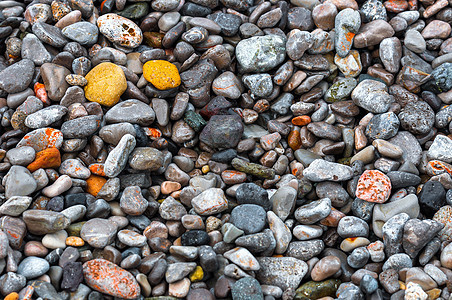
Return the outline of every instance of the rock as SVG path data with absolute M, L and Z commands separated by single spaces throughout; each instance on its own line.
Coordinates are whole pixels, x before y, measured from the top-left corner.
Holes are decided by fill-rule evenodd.
M 402 213 L 408 214 L 410 218 L 415 218 L 419 215 L 420 209 L 418 201 L 416 195 L 411 194 L 395 202 L 391 202 L 380 204 L 375 205 L 373 212 L 372 221 L 372 226 L 374 233 L 379 237 L 383 236 L 381 230 L 385 222 L 395 215 Z
M 391 191 L 391 182 L 389 178 L 383 173 L 379 171 L 375 170 L 366 170 L 360 177 L 357 185 L 356 192 L 356 197 L 366 201 L 378 203 L 382 203 L 386 202 L 389 198 Z
M 331 200 L 328 198 L 322 198 L 324 199 L 317 200 L 310 203 L 302 206 L 298 208 L 295 212 L 295 217 L 301 224 L 308 225 L 313 224 L 325 218 L 330 214 L 331 210 Z
M 393 137 L 398 133 L 400 123 L 399 119 L 395 113 L 391 112 L 386 112 L 388 113 L 378 114 L 373 117 L 372 118 L 369 123 L 366 127 L 366 131 L 365 132 L 368 137 L 372 139 L 381 139 L 385 140 Z
M 80 234 L 81 238 L 95 248 L 103 248 L 109 244 L 114 240 L 117 231 L 117 227 L 114 223 L 105 219 L 95 218 L 86 222 L 82 227 Z
M 238 228 L 242 230 L 247 234 L 251 234 L 256 233 L 262 231 L 266 223 L 266 212 L 261 206 L 253 204 L 242 204 L 233 209 L 231 213 L 231 222 Z
M 127 163 L 130 154 L 133 150 L 135 148 L 136 142 L 135 138 L 129 134 L 125 134 L 121 139 L 117 146 L 110 152 L 105 162 L 104 167 L 105 175 L 111 177 L 115 177 L 120 174 L 125 167 Z
M 376 45 L 386 38 L 389 38 L 395 34 L 394 30 L 391 25 L 384 20 L 379 19 L 372 21 L 363 25 L 355 37 L 354 42 L 354 46 L 357 48 L 362 48 L 371 46 Z
M 155 87 L 160 90 L 166 90 L 178 87 L 181 83 L 181 79 L 178 71 L 175 65 L 169 62 L 162 60 L 152 60 L 147 62 L 143 66 L 143 75 L 146 80 L 151 83 Z
M 62 29 L 62 33 L 65 37 L 69 39 L 77 42 L 83 45 L 90 45 L 95 44 L 98 38 L 98 34 L 99 30 L 98 30 L 97 26 L 89 22 L 78 22 L 67 26 Z
M 336 163 L 329 162 L 322 159 L 316 159 L 310 164 L 308 168 L 304 169 L 303 174 L 307 179 L 315 182 L 319 182 L 327 180 L 332 181 L 342 181 L 349 180 L 353 176 L 352 170 L 350 167 Z
M 406 105 L 398 115 L 402 128 L 409 131 L 414 134 L 426 134 L 430 131 L 434 124 L 435 120 L 435 115 L 431 107 L 425 102 L 421 101 L 411 102 Z
M 404 226 L 403 241 L 403 247 L 405 251 L 411 258 L 415 258 L 419 252 L 444 226 L 442 223 L 437 222 L 433 220 L 427 220 L 421 221 L 417 219 L 411 219 L 406 222 Z
M 258 262 L 254 256 L 246 249 L 244 248 L 238 247 L 228 251 L 223 254 L 225 258 L 226 258 L 237 265 L 242 269 L 246 271 L 256 271 L 260 269 L 260 266 Z
M 227 209 L 228 205 L 228 202 L 224 195 L 223 190 L 216 188 L 211 188 L 205 191 L 200 194 L 191 200 L 191 204 L 196 212 L 201 215 L 211 215 L 219 213 Z
M 232 287 L 232 295 L 234 299 L 241 300 L 249 299 L 250 300 L 263 300 L 264 298 L 261 287 L 258 281 L 251 277 L 246 277 L 237 281 Z
M 42 43 L 35 35 L 30 33 L 23 37 L 21 54 L 22 58 L 31 60 L 36 66 L 40 66 L 45 63 L 50 63 L 52 59 L 50 53 L 46 49 Z
M 263 207 L 267 211 L 272 208 L 272 203 L 271 203 L 266 190 L 253 183 L 245 183 L 240 185 L 236 191 L 235 197 L 236 197 L 238 204 L 255 204 Z
M 386 85 L 380 82 L 373 80 L 365 80 L 360 82 L 353 91 L 351 96 L 354 103 L 359 106 L 373 113 L 384 113 L 388 111 L 389 107 L 394 100 L 393 96 L 388 94 Z
M 261 257 L 257 259 L 261 267 L 257 274 L 257 278 L 260 282 L 262 284 L 274 285 L 279 287 L 283 290 L 290 289 L 288 288 L 294 289 L 299 286 L 300 283 L 308 271 L 308 267 L 306 263 L 300 260 L 290 257 Z
M 30 279 L 38 277 L 44 274 L 49 270 L 50 266 L 48 262 L 44 259 L 36 257 L 31 256 L 24 259 L 19 265 L 17 269 L 17 273 L 20 275 L 24 276 L 25 278 Z
M 285 255 L 296 258 L 301 260 L 306 261 L 316 256 L 324 250 L 324 244 L 322 240 L 311 240 L 309 241 L 302 241 L 290 242 L 289 246 Z
M 14 196 L 27 196 L 33 193 L 37 189 L 37 184 L 31 173 L 25 168 L 21 166 L 12 166 L 6 176 L 5 191 L 5 195 L 7 199 L 8 199 Z
M 112 63 L 104 62 L 91 69 L 89 73 L 85 77 L 88 82 L 88 84 L 84 87 L 85 97 L 90 101 L 96 102 L 102 105 L 109 106 L 113 106 L 118 102 L 121 95 L 123 94 L 127 87 L 127 82 L 123 70 L 118 66 Z
M 329 279 L 324 281 L 320 282 L 309 281 L 300 286 L 296 291 L 296 297 L 302 299 L 306 297 L 313 297 L 317 298 L 328 297 L 328 296 L 332 297 L 336 296 L 336 292 L 340 284 L 340 279 Z
M 94 259 L 83 264 L 83 273 L 86 283 L 95 290 L 115 297 L 120 297 L 126 299 L 133 299 L 140 295 L 141 290 L 138 283 L 131 273 L 104 259 Z
M 266 72 L 281 64 L 285 57 L 285 40 L 279 36 L 272 35 L 270 36 L 258 36 L 243 40 L 238 43 L 236 49 L 236 54 L 237 60 L 243 72 Z
M 24 59 L 6 68 L 0 72 L 0 88 L 5 91 L 9 93 L 17 93 L 25 90 L 29 85 L 31 83 L 34 72 L 34 62 L 28 59 Z
M 452 155 L 450 151 L 449 153 L 449 149 L 452 149 L 452 140 L 445 136 L 441 135 L 437 135 L 434 140 L 428 151 L 428 157 L 431 159 L 437 159 L 445 162 L 450 163 L 452 162 Z
M 200 140 L 210 146 L 216 148 L 234 148 L 238 143 L 243 132 L 243 125 L 239 119 L 231 115 L 214 115 L 209 121 L 202 131 L 200 135 Z
M 147 126 L 151 125 L 154 121 L 155 117 L 155 113 L 153 109 L 148 105 L 140 101 L 135 99 L 133 99 L 124 101 L 113 106 L 105 115 L 105 120 L 109 123 L 120 123 L 124 122 L 141 125 L 142 126 Z
M 349 54 L 355 35 L 358 31 L 361 25 L 361 19 L 359 13 L 350 8 L 346 8 L 338 13 L 335 19 L 335 32 L 336 30 L 335 39 L 335 47 L 337 54 L 341 57 L 345 57 Z
M 143 35 L 141 30 L 135 23 L 128 19 L 118 15 L 111 13 L 103 15 L 97 19 L 97 26 L 99 27 L 99 31 L 112 42 L 124 47 L 130 48 L 134 48 L 140 45 L 143 39 Z

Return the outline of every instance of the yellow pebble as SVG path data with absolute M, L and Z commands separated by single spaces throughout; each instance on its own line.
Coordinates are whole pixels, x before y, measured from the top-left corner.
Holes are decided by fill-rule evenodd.
M 119 102 L 120 96 L 124 93 L 127 88 L 127 83 L 124 72 L 120 67 L 112 63 L 106 62 L 98 65 L 91 70 L 85 77 L 88 83 L 84 89 L 86 98 L 90 101 L 96 102 L 105 106 L 112 106 Z
M 161 60 L 152 60 L 145 63 L 143 67 L 143 74 L 144 78 L 158 89 L 161 90 L 166 90 L 177 87 L 181 84 L 181 79 L 178 70 L 175 65 L 167 61 Z
M 210 171 L 210 167 L 208 165 L 204 165 L 202 168 L 202 172 L 205 174 L 209 172 Z
M 399 282 L 400 289 L 405 290 L 406 290 L 406 286 L 405 283 L 399 280 L 398 282 Z
M 191 281 L 192 282 L 197 282 L 202 280 L 204 275 L 202 267 L 198 266 L 197 266 L 194 271 L 190 274 L 189 278 Z
M 435 289 L 432 289 L 426 292 L 428 296 L 428 300 L 434 300 L 438 298 L 441 294 L 441 290 L 437 288 L 433 288 Z
M 161 204 L 165 199 L 160 199 L 158 200 L 156 201 Z
M 15 300 L 19 299 L 19 294 L 15 292 L 13 292 L 9 294 L 3 299 L 6 300 Z
M 69 236 L 66 240 L 66 245 L 71 246 L 79 247 L 84 245 L 84 240 L 79 237 L 73 236 Z

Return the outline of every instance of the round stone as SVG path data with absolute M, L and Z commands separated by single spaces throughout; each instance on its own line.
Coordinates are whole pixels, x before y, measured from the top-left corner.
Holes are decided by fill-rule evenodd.
M 161 60 L 150 60 L 143 65 L 143 74 L 144 78 L 159 90 L 166 90 L 178 87 L 181 83 L 181 79 L 178 71 L 175 65 L 167 61 Z
M 96 102 L 102 105 L 108 106 L 112 106 L 116 104 L 121 96 L 127 88 L 127 84 L 124 72 L 120 67 L 112 63 L 106 62 L 98 65 L 91 70 L 85 77 L 88 82 L 84 89 L 86 98 L 90 101 Z
M 386 202 L 389 198 L 391 191 L 391 181 L 385 174 L 380 171 L 376 170 L 366 170 L 360 177 L 357 186 L 355 196 L 365 201 L 377 203 L 382 203 Z

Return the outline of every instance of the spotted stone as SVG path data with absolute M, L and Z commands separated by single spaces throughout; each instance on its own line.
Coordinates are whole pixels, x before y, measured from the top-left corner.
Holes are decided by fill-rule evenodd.
M 93 289 L 102 293 L 116 297 L 126 299 L 134 299 L 138 297 L 141 291 L 138 283 L 133 275 L 115 264 L 103 259 L 95 259 L 87 262 L 83 265 L 83 273 L 86 283 Z
M 389 178 L 383 173 L 377 170 L 366 170 L 360 177 L 358 183 L 356 191 L 356 197 L 369 202 L 379 203 L 383 203 L 387 201 L 390 195 L 391 191 L 391 182 Z

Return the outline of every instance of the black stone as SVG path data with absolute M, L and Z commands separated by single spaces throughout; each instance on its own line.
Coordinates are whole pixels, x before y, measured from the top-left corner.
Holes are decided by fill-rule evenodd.
M 392 171 L 387 173 L 387 176 L 390 178 L 392 187 L 393 189 L 398 188 L 413 186 L 417 185 L 421 182 L 421 178 L 417 175 L 406 172 L 396 171 Z
M 207 124 L 202 131 L 200 135 L 200 141 L 206 144 L 211 147 L 216 148 L 223 149 L 232 148 L 236 147 L 240 140 L 243 133 L 244 128 L 241 120 L 239 117 L 231 115 L 216 115 L 211 117 L 210 121 Z
M 143 129 L 137 124 L 133 124 L 135 131 L 136 135 L 135 137 L 136 143 L 136 147 L 144 147 L 148 145 L 149 140 L 148 136 L 144 133 Z
M 86 205 L 86 201 L 87 199 L 86 194 L 82 193 L 78 193 L 76 194 L 69 194 L 65 196 L 65 208 L 67 208 L 76 205 Z
M 236 197 L 238 204 L 255 204 L 263 207 L 267 211 L 272 209 L 272 204 L 269 198 L 266 190 L 259 186 L 253 183 L 242 183 L 238 188 L 236 192 Z
M 83 280 L 83 270 L 82 263 L 80 262 L 69 262 L 64 266 L 62 279 L 61 286 L 62 289 L 71 291 L 72 292 L 76 291 L 79 285 Z
M 183 6 L 181 10 L 181 14 L 183 15 L 195 17 L 204 17 L 212 13 L 212 11 L 210 8 L 193 3 L 190 2 L 186 2 Z
M 216 152 L 212 155 L 211 160 L 216 161 L 222 163 L 230 163 L 236 156 L 237 158 L 237 151 L 234 149 L 227 149 L 227 150 Z
M 427 181 L 424 185 L 421 191 L 418 196 L 421 209 L 422 213 L 426 216 L 430 218 L 434 215 L 434 213 L 440 209 L 440 208 L 446 204 L 446 192 L 443 186 L 440 182 L 436 181 Z
M 128 215 L 126 216 L 129 221 L 131 225 L 135 227 L 141 231 L 144 231 L 145 228 L 151 224 L 151 222 L 145 215 L 135 216 Z
M 56 196 L 58 197 L 54 197 L 49 200 L 46 206 L 46 210 L 61 212 L 64 208 L 64 198 L 61 196 Z
M 212 272 L 216 271 L 218 267 L 218 263 L 216 254 L 212 247 L 207 245 L 205 246 L 200 246 L 199 249 L 199 254 L 200 264 L 204 271 L 207 272 Z
M 193 246 L 208 245 L 210 242 L 210 238 L 206 231 L 198 230 L 191 230 L 189 231 L 184 233 L 181 237 L 181 242 L 183 246 Z

